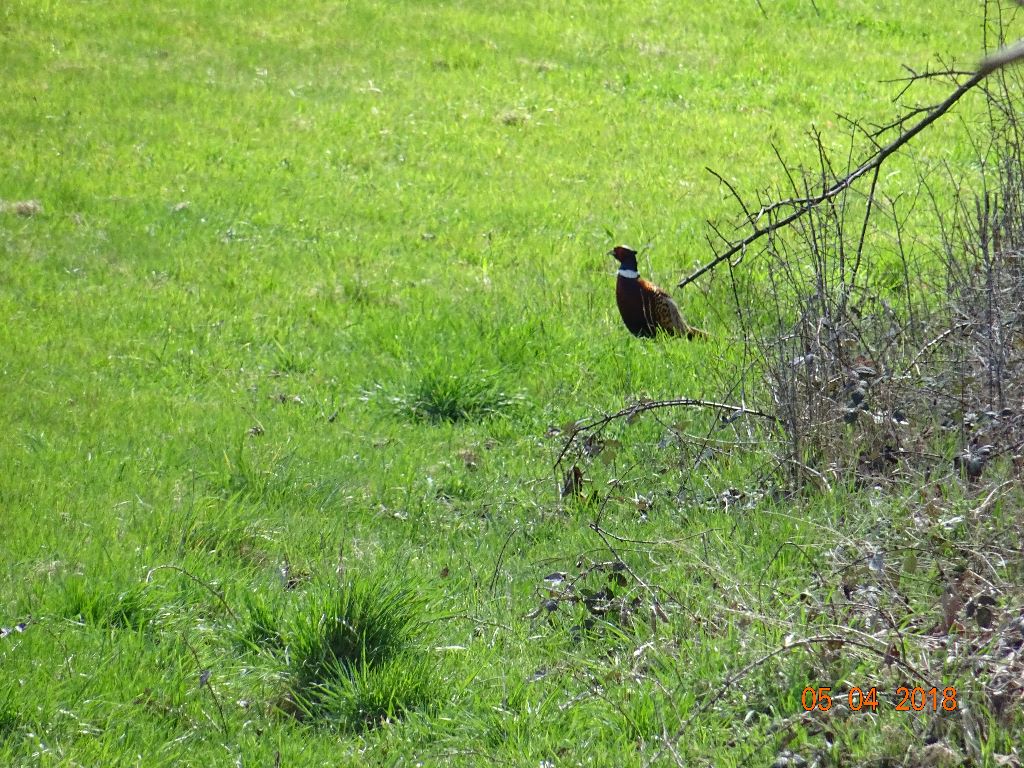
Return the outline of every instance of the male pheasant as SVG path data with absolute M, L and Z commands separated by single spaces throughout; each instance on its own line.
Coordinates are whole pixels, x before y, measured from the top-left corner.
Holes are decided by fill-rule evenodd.
M 637 265 L 637 251 L 621 244 L 608 253 L 620 261 L 616 289 L 617 305 L 627 329 L 637 337 L 654 337 L 659 329 L 671 335 L 684 335 L 690 339 L 707 336 L 706 332 L 690 325 L 684 320 L 677 305 L 666 291 L 639 276 Z

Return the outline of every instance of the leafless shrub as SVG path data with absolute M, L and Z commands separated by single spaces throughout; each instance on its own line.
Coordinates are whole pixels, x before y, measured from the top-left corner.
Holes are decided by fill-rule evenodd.
M 690 724 L 732 692 L 757 702 L 760 671 L 796 663 L 807 680 L 822 681 L 842 700 L 853 684 L 893 694 L 909 680 L 942 691 L 956 681 L 958 705 L 907 727 L 907 759 L 924 744 L 980 764 L 1000 733 L 1019 731 L 1024 697 L 1024 528 L 1021 474 L 1024 469 L 1024 129 L 1017 110 L 1024 101 L 1024 68 L 1003 66 L 977 73 L 954 69 L 908 73 L 900 98 L 909 98 L 918 84 L 952 83 L 948 96 L 934 104 L 904 104 L 899 116 L 886 126 L 851 123 L 851 147 L 868 146 L 868 156 L 856 161 L 854 149 L 838 153 L 818 134 L 811 135 L 816 161 L 810 169 L 779 159 L 784 186 L 752 203 L 717 173 L 743 213 L 740 233 L 728 236 L 716 229 L 716 256 L 680 285 L 722 267 L 731 279 L 745 365 L 718 397 L 641 401 L 610 415 L 571 425 L 558 461 L 586 469 L 602 432 L 612 422 L 657 419 L 664 409 L 700 409 L 712 425 L 703 442 L 691 434 L 683 453 L 695 468 L 712 457 L 743 451 L 771 456 L 773 471 L 756 479 L 773 493 L 848 492 L 838 520 L 810 520 L 816 543 L 786 542 L 816 564 L 796 608 L 768 584 L 723 590 L 723 604 L 764 629 L 766 639 L 782 625 L 788 634 L 782 646 L 750 641 L 748 655 L 687 714 L 680 711 L 648 765 L 664 755 L 686 765 L 680 751 Z M 968 93 L 983 99 L 982 123 L 962 122 L 964 140 L 974 153 L 973 162 L 958 168 L 908 154 L 908 144 Z M 797 735 L 861 729 L 865 722 L 840 706 L 826 719 L 818 712 L 779 717 L 766 732 L 784 758 Z M 680 609 L 670 597 L 660 600 L 657 572 L 629 582 L 629 595 L 641 594 L 670 614 Z M 596 517 L 591 525 L 617 564 L 621 559 L 599 525 L 606 501 L 594 489 L 586 498 Z M 881 169 L 896 161 L 918 181 L 912 190 L 890 188 Z M 1003 20 L 994 1 L 989 4 L 987 49 L 1004 47 Z M 727 491 L 727 500 L 765 492 L 761 487 Z M 715 573 L 714 584 L 729 585 L 731 574 Z M 652 549 L 668 542 L 631 542 Z M 548 595 L 547 613 L 559 604 Z
M 788 188 L 754 206 L 734 194 L 756 236 L 757 253 L 767 286 L 759 317 L 747 323 L 763 379 L 751 381 L 749 391 L 762 393 L 753 406 L 774 417 L 779 477 L 791 490 L 841 484 L 875 489 L 876 510 L 848 515 L 849 530 L 834 530 L 821 588 L 808 588 L 805 626 L 793 625 L 798 636 L 823 626 L 837 633 L 831 643 L 804 643 L 811 678 L 831 680 L 839 657 L 857 655 L 852 639 L 884 651 L 883 663 L 861 677 L 890 690 L 896 662 L 914 664 L 921 677 L 973 681 L 959 691 L 966 711 L 933 720 L 915 738 L 951 746 L 978 760 L 993 727 L 1018 728 L 1024 689 L 1019 680 L 1024 636 L 1024 558 L 1020 476 L 1024 463 L 1024 135 L 1017 110 L 1024 94 L 1024 79 L 1017 68 L 1002 68 L 986 79 L 948 69 L 944 75 L 984 97 L 985 123 L 963 127 L 975 155 L 971 170 L 959 177 L 951 167 L 911 159 L 919 183 L 916 193 L 889 194 L 878 175 L 887 150 L 906 136 L 906 117 L 880 128 L 853 124 L 854 136 L 873 141 L 875 163 L 836 164 L 821 137 L 813 136 L 818 162 L 811 170 L 781 162 Z M 751 317 L 750 305 L 736 305 L 737 317 Z M 922 106 L 911 114 L 934 114 Z
M 1015 456 L 1024 441 L 1024 205 L 1022 197 L 1024 138 L 1013 109 L 1014 95 L 1024 93 L 1015 71 L 1002 71 L 984 84 L 989 123 L 983 141 L 974 141 L 980 175 L 974 187 L 942 170 L 919 168 L 919 191 L 915 196 L 888 197 L 878 184 L 877 166 L 867 190 L 843 182 L 819 136 L 814 137 L 820 165 L 812 172 L 783 166 L 792 196 L 783 203 L 763 204 L 757 217 L 768 222 L 761 253 L 766 263 L 768 317 L 754 324 L 767 402 L 759 406 L 776 417 L 784 447 L 780 458 L 795 488 L 822 475 L 831 481 L 932 480 L 957 472 L 973 483 L 995 456 Z M 815 199 L 813 207 L 785 228 L 770 229 L 773 221 L 789 218 L 791 209 Z M 936 237 L 910 246 L 907 221 L 913 215 L 915 231 L 932 230 Z M 814 189 L 840 190 L 823 201 Z M 921 208 L 928 209 L 929 220 L 923 226 Z

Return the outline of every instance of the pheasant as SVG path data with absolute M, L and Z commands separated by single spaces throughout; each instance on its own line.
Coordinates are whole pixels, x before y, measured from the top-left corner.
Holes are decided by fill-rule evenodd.
M 637 265 L 637 251 L 621 244 L 608 253 L 620 262 L 616 288 L 617 305 L 627 329 L 637 337 L 654 337 L 659 329 L 671 335 L 684 335 L 690 339 L 707 336 L 706 332 L 690 325 L 684 320 L 676 303 L 666 291 L 639 276 Z

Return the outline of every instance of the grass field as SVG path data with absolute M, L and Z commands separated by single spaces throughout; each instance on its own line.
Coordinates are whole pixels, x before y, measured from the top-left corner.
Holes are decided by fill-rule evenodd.
M 848 142 L 839 113 L 882 123 L 894 114 L 892 79 L 943 57 L 971 67 L 980 54 L 980 13 L 975 3 L 773 2 L 580 3 L 366 2 L 136 4 L 9 1 L 0 7 L 0 201 L 0 513 L 3 517 L 0 661 L 0 764 L 53 766 L 140 765 L 770 765 L 785 748 L 832 757 L 818 764 L 900 765 L 942 716 L 888 712 L 838 722 L 829 737 L 807 725 L 782 744 L 773 724 L 800 713 L 803 688 L 883 679 L 882 662 L 837 656 L 826 680 L 799 653 L 781 654 L 730 685 L 731 677 L 785 642 L 817 631 L 800 607 L 844 515 L 869 503 L 852 492 L 795 501 L 757 493 L 756 459 L 700 464 L 665 438 L 664 418 L 614 426 L 616 445 L 588 470 L 589 491 L 618 487 L 600 508 L 607 541 L 589 527 L 595 509 L 559 499 L 556 460 L 569 422 L 614 411 L 638 397 L 718 397 L 741 359 L 724 280 L 712 276 L 677 295 L 688 319 L 710 331 L 709 342 L 637 341 L 622 328 L 614 303 L 613 243 L 644 245 L 643 271 L 667 287 L 710 256 L 704 221 L 735 221 L 737 208 L 707 166 L 749 194 L 779 182 L 773 144 L 795 162 L 814 160 L 806 132 L 816 125 L 837 148 Z M 918 160 L 970 165 L 961 125 L 949 120 L 915 148 Z M 1015 732 L 993 726 L 983 745 L 987 755 L 1009 752 Z M 554 601 L 563 572 L 590 602 Z M 647 583 L 674 597 L 658 609 L 638 601 Z M 680 428 L 701 431 L 704 413 L 668 416 Z M 751 492 L 735 505 L 720 502 L 729 487 Z M 664 739 L 686 728 L 674 755 Z

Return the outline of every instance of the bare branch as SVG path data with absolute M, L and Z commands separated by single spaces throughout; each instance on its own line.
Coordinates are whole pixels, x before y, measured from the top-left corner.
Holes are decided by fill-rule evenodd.
M 672 407 L 692 407 L 725 411 L 733 414 L 727 418 L 730 422 L 745 414 L 747 414 L 774 421 L 779 420 L 775 416 L 758 410 L 730 404 L 691 398 L 679 398 L 677 399 L 639 402 L 622 409 L 615 413 L 601 417 L 578 426 L 573 430 L 555 461 L 556 468 L 569 451 L 579 435 L 599 429 L 618 419 L 632 417 L 651 410 Z
M 1014 63 L 1024 58 L 1024 40 L 1020 40 L 1015 43 L 1000 50 L 983 60 L 977 73 L 983 77 L 1001 68 Z
M 886 159 L 908 143 L 918 134 L 941 117 L 965 94 L 980 83 L 986 75 L 979 71 L 959 86 L 941 103 L 928 112 L 924 117 L 890 143 L 880 149 L 854 170 L 825 189 L 819 194 L 789 201 L 798 208 L 788 215 L 759 228 L 740 240 L 735 242 L 724 251 L 678 283 L 678 287 L 684 287 L 738 253 L 742 252 L 761 238 L 793 223 L 822 203 L 832 199 L 847 189 L 858 179 L 881 166 Z
M 750 223 L 754 223 L 757 220 L 752 215 L 741 197 L 733 185 L 727 180 L 713 169 L 705 166 L 705 170 L 712 175 L 722 184 L 727 187 L 733 197 L 741 207 L 745 215 Z

